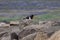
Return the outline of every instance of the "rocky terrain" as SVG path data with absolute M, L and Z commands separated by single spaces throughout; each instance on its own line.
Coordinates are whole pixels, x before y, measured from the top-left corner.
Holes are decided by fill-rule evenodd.
M 11 26 L 9 23 L 8 26 L 6 26 L 2 25 L 2 27 L 0 24 L 0 40 L 60 40 L 60 0 L 0 0 L 0 22 L 6 20 L 4 21 L 9 21 L 7 22 L 11 21 L 15 21 L 15 20 L 19 21 L 19 25 L 17 26 L 13 26 L 15 25 Z M 22 18 L 28 15 L 29 16 L 30 15 L 33 14 L 35 16 L 33 20 L 26 20 L 28 21 L 24 20 L 21 20 Z
M 60 28 L 60 21 L 54 20 L 49 20 L 47 21 L 40 21 L 39 24 L 34 24 L 34 23 L 30 21 L 31 22 L 26 21 L 28 22 L 27 25 L 24 26 L 20 25 L 21 23 L 18 25 L 20 26 L 15 26 L 5 27 L 7 28 L 1 27 L 0 30 L 0 40 L 15 40 L 13 39 L 18 40 L 59 40 L 59 36 L 60 30 L 59 32 Z M 25 23 L 23 25 L 27 23 L 22 22 Z M 58 31 L 58 32 L 57 33 L 57 31 Z M 12 38 L 11 39 L 11 37 L 12 37 Z

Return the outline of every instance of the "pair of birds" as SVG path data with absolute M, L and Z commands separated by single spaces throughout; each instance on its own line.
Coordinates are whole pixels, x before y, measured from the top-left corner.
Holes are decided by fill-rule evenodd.
M 29 20 L 33 19 L 34 15 L 29 15 L 31 16 L 28 16 L 22 19 L 29 19 Z

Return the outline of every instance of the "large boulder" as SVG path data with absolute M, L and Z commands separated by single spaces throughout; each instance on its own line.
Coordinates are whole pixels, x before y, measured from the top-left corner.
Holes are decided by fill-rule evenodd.
M 41 31 L 40 28 L 40 26 L 38 25 L 31 25 L 26 27 L 25 27 L 20 31 L 19 36 L 20 39 L 26 36 L 36 32 Z
M 33 33 L 38 32 L 34 29 L 26 29 L 22 30 L 19 34 L 19 37 L 20 39 L 24 37 Z
M 22 39 L 22 38 L 34 33 L 37 32 L 41 31 L 46 33 L 49 38 L 52 34 L 53 36 L 53 33 L 59 30 L 60 30 L 60 25 L 57 24 L 60 24 L 58 21 L 46 21 L 48 22 L 41 24 L 43 25 L 38 24 L 40 25 L 36 24 L 38 25 L 30 25 L 25 27 L 21 30 L 19 34 L 19 38 Z
M 19 38 L 22 39 L 22 38 L 27 36 L 36 32 L 41 32 L 41 31 L 45 32 L 40 28 L 43 28 L 43 26 L 37 25 L 29 25 L 31 26 L 27 26 L 22 29 L 19 34 Z M 45 27 L 44 26 L 44 28 L 45 28 Z

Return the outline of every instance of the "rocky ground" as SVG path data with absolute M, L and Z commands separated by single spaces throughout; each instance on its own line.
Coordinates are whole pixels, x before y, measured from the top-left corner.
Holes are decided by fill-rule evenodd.
M 15 40 L 59 40 L 59 36 L 60 34 L 59 33 L 60 33 L 59 29 L 60 30 L 60 21 L 58 21 L 56 20 L 55 22 L 54 20 L 49 20 L 49 21 L 40 21 L 40 23 L 39 24 L 33 24 L 33 22 L 28 22 L 28 23 L 25 23 L 23 22 L 22 25 L 19 25 L 19 26 L 11 26 L 6 28 L 2 27 L 0 28 L 0 40 L 14 40 L 15 39 Z M 27 24 L 26 26 L 25 24 Z M 22 25 L 24 25 L 23 27 Z M 58 31 L 57 33 L 56 31 Z M 11 37 L 13 37 L 11 38 Z M 21 24 L 21 23 L 20 24 Z M 24 23 L 24 24 L 23 23 Z M 21 28 L 22 28 L 22 29 Z M 13 35 L 12 35 L 13 34 Z M 56 37 L 55 37 L 56 36 Z

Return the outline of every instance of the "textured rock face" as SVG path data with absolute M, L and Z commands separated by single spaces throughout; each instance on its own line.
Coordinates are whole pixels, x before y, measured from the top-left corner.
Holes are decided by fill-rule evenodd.
M 12 33 L 11 34 L 11 40 L 15 40 L 13 39 L 18 40 L 19 40 L 18 37 L 18 35 L 14 32 Z
M 11 40 L 10 37 L 11 36 L 6 36 L 8 37 L 2 37 L 1 40 Z
M 33 29 L 25 29 L 21 31 L 19 35 L 19 37 L 20 39 L 24 37 L 33 33 L 37 32 L 37 30 Z
M 47 40 L 48 39 L 48 40 L 60 40 L 59 38 L 59 35 L 60 35 L 59 33 L 60 33 L 60 31 L 59 32 L 56 32 L 57 31 L 60 30 L 60 22 L 57 21 L 46 21 L 46 22 L 45 21 L 42 21 L 46 23 L 42 23 L 42 25 L 39 24 L 36 24 L 36 25 L 32 24 L 32 25 L 29 25 L 22 28 L 22 30 L 19 29 L 19 27 L 15 26 L 13 27 L 12 25 L 11 28 L 9 30 L 7 29 L 7 30 L 5 30 L 6 32 L 3 32 L 2 33 L 0 32 L 0 38 L 1 40 L 11 40 L 11 38 L 10 37 L 11 35 L 8 34 L 9 33 L 8 31 L 10 30 L 10 33 L 12 33 L 15 32 L 17 35 L 19 39 L 19 40 Z M 0 31 L 1 31 L 1 28 Z M 50 38 L 50 37 L 52 37 Z M 4 31 L 4 30 L 3 30 Z M 8 33 L 7 32 L 8 32 Z M 56 32 L 56 33 L 55 32 Z M 54 33 L 55 33 L 55 34 Z M 8 35 L 7 34 L 8 34 Z M 52 36 L 51 36 L 52 35 Z M 15 37 L 15 36 L 14 36 Z M 49 39 L 48 38 L 49 38 Z
M 22 38 L 21 40 L 34 40 L 35 37 L 37 33 L 34 33 L 27 36 Z
M 1 37 L 0 36 L 1 40 L 12 40 L 10 38 L 10 34 L 9 36 L 8 32 L 5 32 L 1 34 L 0 33 Z
M 19 27 L 20 25 L 20 29 L 24 29 L 23 28 L 32 24 L 33 24 L 32 21 L 33 20 L 25 19 L 21 21 Z
M 46 22 L 41 25 L 31 25 L 24 27 L 22 31 L 20 32 L 19 37 L 22 38 L 33 33 L 37 32 L 42 31 L 48 34 L 46 35 L 49 37 L 55 32 L 59 30 L 60 30 L 60 26 L 58 24 L 60 23 L 56 21 L 48 21 Z
M 49 37 L 55 32 L 59 30 L 60 30 L 60 22 L 58 21 L 53 21 L 55 20 L 51 21 L 46 21 L 46 23 L 41 25 L 39 23 L 40 26 L 44 26 L 40 28 L 41 30 L 47 33 Z
M 26 36 L 39 32 L 42 32 L 42 30 L 40 30 L 42 26 L 38 25 L 29 25 L 31 26 L 27 26 L 23 28 L 23 29 L 19 34 L 19 38 L 23 40 L 25 40 L 23 39 L 28 40 L 29 38 L 29 40 L 31 39 Z M 33 40 L 32 37 L 31 40 Z M 44 35 L 44 34 L 43 33 L 43 35 Z M 26 38 L 27 38 L 28 39 L 26 39 Z
M 5 39 L 5 40 L 11 40 L 11 38 L 10 39 L 11 35 L 10 34 L 14 32 L 17 34 L 19 33 L 20 30 L 19 30 L 19 27 L 15 27 L 15 26 L 12 27 L 11 28 L 7 28 L 5 30 L 3 30 L 4 28 L 0 28 L 0 30 L 3 30 L 3 31 L 0 32 L 0 39 L 3 40 Z M 6 39 L 5 39 L 6 38 Z
M 20 31 L 19 36 L 19 38 L 22 39 L 22 38 L 34 33 L 39 31 L 40 27 L 39 29 L 40 26 L 36 25 L 30 25 L 25 27 Z
M 35 38 L 33 39 L 36 40 L 47 40 L 48 38 L 47 34 L 42 32 L 38 32 Z
M 47 40 L 60 40 L 60 30 L 56 32 Z

